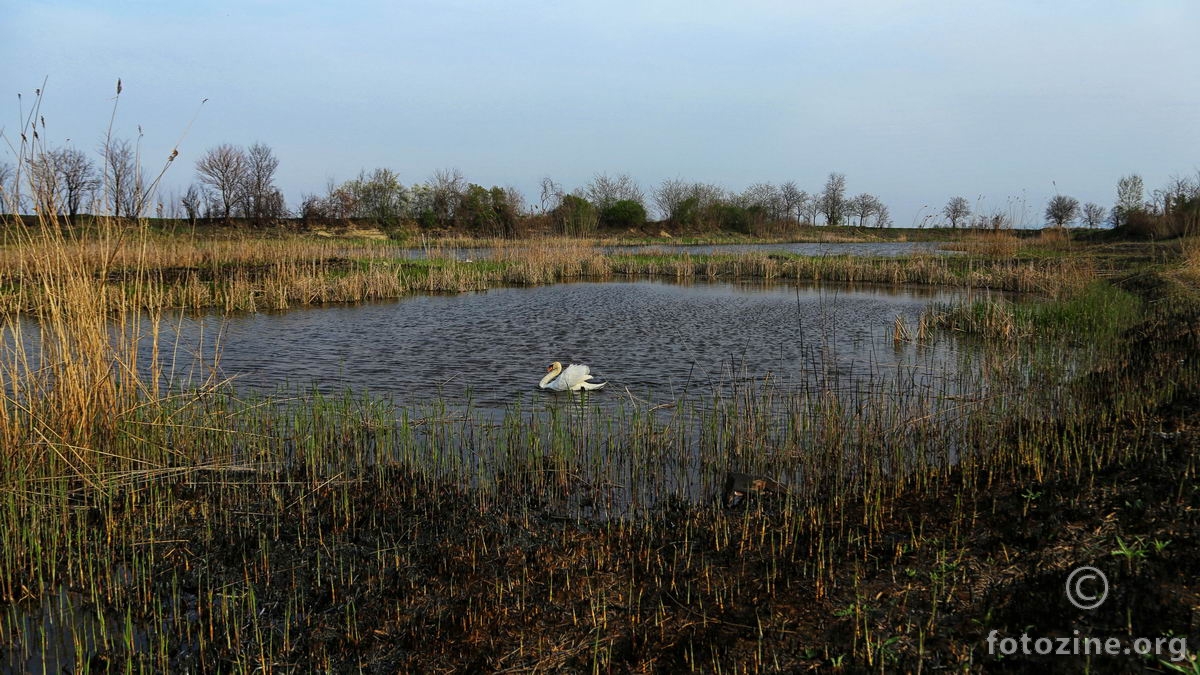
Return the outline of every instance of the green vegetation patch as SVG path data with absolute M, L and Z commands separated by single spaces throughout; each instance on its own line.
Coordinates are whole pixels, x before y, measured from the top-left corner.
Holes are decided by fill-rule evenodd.
M 936 307 L 928 311 L 923 319 L 932 327 L 998 339 L 1007 339 L 1056 337 L 1085 342 L 1110 342 L 1138 322 L 1142 316 L 1143 302 L 1138 296 L 1106 281 L 1094 281 L 1076 292 L 1059 299 L 1035 301 L 1015 301 L 1003 298 L 992 298 L 949 306 Z

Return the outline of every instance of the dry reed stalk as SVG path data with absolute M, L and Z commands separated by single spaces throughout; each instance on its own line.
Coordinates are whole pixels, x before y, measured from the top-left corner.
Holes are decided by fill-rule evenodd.
M 1200 274 L 1200 235 L 1193 235 L 1180 239 L 1180 245 L 1181 255 L 1183 263 L 1184 269 L 1194 275 Z
M 1010 257 L 1015 255 L 1023 248 L 1022 240 L 1006 230 L 998 231 L 979 231 L 970 233 L 960 240 L 945 247 L 951 250 L 959 250 L 975 255 L 1002 257 Z
M 1041 230 L 1038 239 L 1038 245 L 1047 248 L 1058 250 L 1069 248 L 1071 242 L 1069 231 L 1064 227 L 1049 227 Z
M 482 289 L 501 284 L 536 285 L 583 278 L 608 279 L 615 274 L 665 276 L 679 280 L 692 278 L 723 279 L 745 278 L 967 286 L 1056 294 L 1061 288 L 1095 276 L 1085 261 L 1069 260 L 956 259 L 925 254 L 896 259 L 838 257 L 796 257 L 750 253 L 738 255 L 604 255 L 587 240 L 563 238 L 529 242 L 498 240 L 489 265 L 460 260 L 463 251 L 427 244 L 428 261 L 416 264 L 396 259 L 397 248 L 389 243 L 369 242 L 341 243 L 296 236 L 274 239 L 244 237 L 227 239 L 156 235 L 141 228 L 137 246 L 107 246 L 95 234 L 59 241 L 60 252 L 78 269 L 119 287 L 142 277 L 147 281 L 139 297 L 145 309 L 216 306 L 229 311 L 253 311 L 260 307 L 281 308 L 321 302 L 347 302 L 394 297 L 413 290 L 452 292 Z M 0 296 L 0 310 L 33 312 L 43 302 L 44 289 L 28 276 L 35 263 L 32 246 L 0 246 L 0 278 L 9 281 Z

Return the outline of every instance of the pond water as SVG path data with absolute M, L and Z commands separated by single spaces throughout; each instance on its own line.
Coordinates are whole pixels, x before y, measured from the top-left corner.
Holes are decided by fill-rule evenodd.
M 0 619 L 0 638 L 8 631 L 20 639 L 7 650 L 0 646 L 0 675 L 17 675 L 33 673 L 111 672 L 115 665 L 98 656 L 105 653 L 146 654 L 152 649 L 151 634 L 143 627 L 114 612 L 106 614 L 100 611 L 80 593 L 70 591 L 64 586 L 40 603 L 12 604 L 2 610 L 8 615 Z
M 952 359 L 957 346 L 950 340 L 925 348 L 896 348 L 891 335 L 898 315 L 912 327 L 928 304 L 960 299 L 963 292 L 875 286 L 794 286 L 718 283 L 673 284 L 654 281 L 629 281 L 495 289 L 478 293 L 413 297 L 397 301 L 226 316 L 214 314 L 183 319 L 162 337 L 185 346 L 204 343 L 208 355 L 220 344 L 219 375 L 233 378 L 238 388 L 257 391 L 314 387 L 324 393 L 355 392 L 387 395 L 399 403 L 415 403 L 437 398 L 498 411 L 520 400 L 542 400 L 555 394 L 537 388 L 550 362 L 590 364 L 597 379 L 610 383 L 603 393 L 610 398 L 627 392 L 649 399 L 669 398 L 769 377 L 785 386 L 801 386 L 817 377 L 878 377 L 900 365 L 919 367 Z M 177 354 L 173 370 L 181 377 L 199 375 L 199 362 Z

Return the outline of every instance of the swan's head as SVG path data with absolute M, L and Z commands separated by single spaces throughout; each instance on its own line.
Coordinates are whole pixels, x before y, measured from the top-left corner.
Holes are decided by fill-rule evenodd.
M 540 388 L 549 388 L 550 383 L 558 377 L 562 371 L 561 362 L 554 362 L 548 366 L 547 365 L 546 374 L 541 380 L 539 384 Z

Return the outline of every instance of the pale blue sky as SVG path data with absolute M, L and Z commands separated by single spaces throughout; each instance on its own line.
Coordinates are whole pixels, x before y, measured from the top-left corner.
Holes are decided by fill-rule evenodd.
M 595 173 L 630 173 L 648 192 L 664 178 L 682 177 L 740 190 L 752 182 L 794 180 L 807 191 L 818 191 L 830 170 L 847 174 L 849 193 L 876 193 L 890 206 L 897 225 L 909 226 L 959 194 L 988 212 L 1025 200 L 1027 224 L 1039 224 L 1046 199 L 1056 191 L 1110 206 L 1121 174 L 1141 172 L 1149 189 L 1200 170 L 1199 1 L 1056 0 L 865 2 L 465 2 L 354 2 L 258 1 L 184 3 L 117 0 L 94 2 L 0 0 L 5 35 L 0 47 L 5 103 L 0 124 L 10 132 L 18 126 L 17 92 L 29 97 L 48 76 L 43 112 L 49 138 L 93 150 L 107 127 L 115 80 L 125 83 L 115 123 L 117 134 L 133 138 L 141 124 L 146 168 L 156 170 L 196 115 L 164 184 L 177 189 L 192 181 L 194 160 L 213 144 L 266 142 L 282 160 L 277 181 L 292 205 L 305 193 L 382 165 L 397 171 L 406 183 L 422 181 L 438 168 L 458 167 L 472 182 L 516 186 L 533 202 L 544 174 L 571 188 L 587 183 Z

